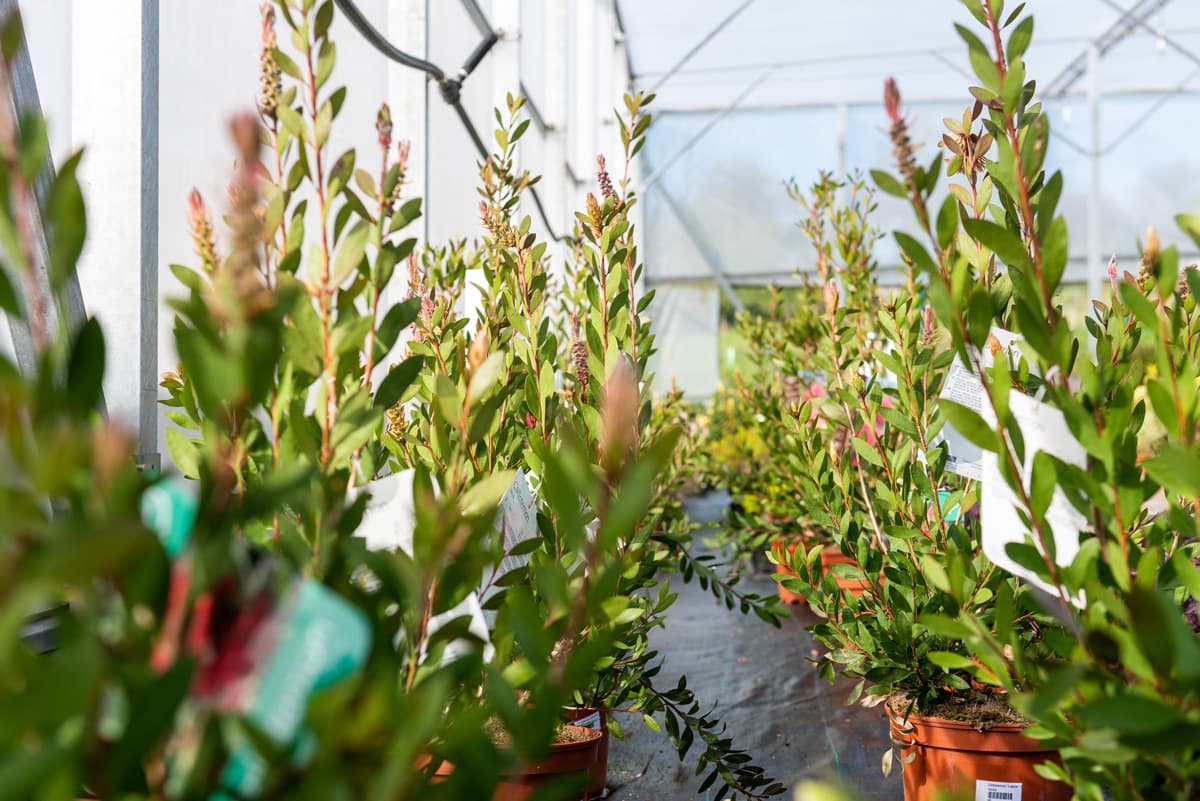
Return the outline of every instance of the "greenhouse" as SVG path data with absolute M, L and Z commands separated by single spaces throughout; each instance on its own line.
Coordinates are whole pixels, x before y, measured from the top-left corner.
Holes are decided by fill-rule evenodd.
M 276 799 L 431 801 L 751 800 L 1153 801 L 1200 798 L 1200 172 L 1189 134 L 1200 119 L 1200 4 L 1192 0 L 274 0 L 0 0 L 0 801 L 254 801 Z

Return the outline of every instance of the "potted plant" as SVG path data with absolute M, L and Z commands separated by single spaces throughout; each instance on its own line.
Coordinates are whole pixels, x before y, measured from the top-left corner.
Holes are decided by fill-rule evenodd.
M 640 404 L 628 391 L 606 394 L 607 403 L 590 423 L 597 438 L 610 445 L 599 465 L 566 424 L 561 438 L 536 454 L 547 471 L 540 504 L 560 559 L 537 565 L 538 581 L 557 590 L 550 610 L 505 595 L 495 630 L 478 629 L 470 611 L 484 576 L 508 576 L 501 563 L 514 555 L 495 526 L 495 506 L 514 484 L 515 468 L 536 457 L 527 421 L 499 413 L 516 398 L 512 367 L 519 342 L 468 329 L 452 308 L 475 258 L 458 245 L 430 249 L 418 261 L 414 241 L 402 232 L 419 214 L 420 202 L 402 197 L 407 147 L 396 148 L 386 106 L 376 120 L 379 171 L 356 170 L 353 150 L 332 158 L 326 147 L 346 90 L 332 87 L 331 3 L 287 2 L 274 7 L 292 33 L 294 56 L 276 46 L 274 9 L 264 10 L 262 129 L 245 119 L 234 128 L 240 156 L 230 219 L 234 235 L 229 256 L 220 256 L 203 201 L 193 195 L 190 217 L 201 269 L 175 268 L 190 297 L 175 304 L 182 368 L 164 380 L 176 422 L 196 435 L 169 434 L 172 453 L 185 474 L 203 476 L 215 465 L 226 495 L 255 498 L 280 485 L 295 489 L 284 502 L 240 522 L 238 533 L 367 603 L 390 635 L 375 643 L 393 672 L 389 706 L 399 708 L 427 698 L 422 727 L 408 727 L 391 769 L 377 781 L 391 781 L 400 797 L 426 792 L 445 797 L 488 791 L 489 777 L 500 777 L 500 790 L 543 772 L 541 759 L 561 731 L 560 711 L 583 685 L 600 655 L 612 645 L 611 623 L 631 602 L 615 591 L 610 577 L 630 571 L 633 557 L 611 545 L 618 522 L 641 518 L 650 497 L 629 489 L 628 476 L 651 482 L 671 454 L 671 436 L 635 452 L 624 446 Z M 352 536 L 364 518 L 401 529 L 386 553 L 363 552 L 364 544 Z M 393 741 L 392 722 L 375 711 L 355 734 L 355 745 Z M 408 274 L 410 299 L 389 307 L 380 302 L 393 278 Z M 285 332 L 281 342 L 252 335 L 264 318 Z M 600 529 L 590 537 L 579 511 L 586 504 Z M 559 652 L 553 644 L 577 640 L 586 631 L 588 642 Z M 259 136 L 269 145 L 268 166 L 260 167 Z M 402 344 L 408 353 L 388 366 L 391 351 Z
M 811 500 L 810 518 L 825 526 L 846 563 L 820 570 L 821 548 L 798 554 L 788 564 L 802 578 L 782 580 L 806 595 L 821 619 L 811 629 L 828 650 L 818 658 L 823 670 L 859 680 L 849 700 L 884 705 L 904 769 L 905 795 L 911 799 L 1020 784 L 1026 797 L 1068 798 L 1071 787 L 1039 775 L 1037 766 L 1054 758 L 1054 750 L 1022 734 L 1030 721 L 1013 709 L 997 678 L 976 669 L 980 659 L 962 629 L 939 623 L 969 608 L 982 632 L 1007 631 L 1028 654 L 1049 654 L 1063 631 L 1032 599 L 1029 591 L 984 556 L 978 515 L 971 513 L 981 496 L 978 482 L 947 469 L 952 455 L 944 435 L 946 425 L 967 426 L 955 407 L 940 399 L 955 358 L 965 358 L 937 326 L 933 310 L 943 303 L 932 278 L 925 284 L 908 248 L 904 288 L 888 299 L 868 300 L 870 293 L 842 292 L 836 283 L 826 284 L 824 358 L 829 370 L 825 412 L 848 434 L 844 447 L 837 447 L 828 431 L 807 425 L 813 404 L 804 402 L 792 427 L 801 449 L 800 495 Z M 876 174 L 876 182 L 884 191 L 904 190 L 923 197 L 932 192 L 941 171 L 940 159 L 927 169 L 917 166 L 894 89 L 890 86 L 887 101 L 892 136 L 902 165 L 903 181 Z M 1000 296 L 984 294 L 971 318 L 982 349 Z M 978 193 L 990 192 L 991 182 L 972 170 L 969 176 Z M 838 585 L 834 576 L 857 582 L 858 594 Z M 896 749 L 883 756 L 884 772 L 891 771 Z M 939 241 L 945 246 L 953 239 L 943 221 Z M 897 233 L 903 248 L 911 239 Z M 963 193 L 952 189 L 952 203 Z
M 1032 17 L 1002 17 L 998 2 L 966 3 L 988 36 L 963 33 L 981 86 L 971 90 L 984 106 L 947 132 L 951 171 L 967 176 L 969 190 L 949 198 L 934 218 L 927 191 L 908 180 L 900 186 L 921 223 L 921 237 L 899 240 L 907 255 L 926 275 L 939 319 L 981 387 L 981 410 L 947 406 L 957 427 L 982 449 L 990 471 L 983 478 L 994 513 L 1016 522 L 1007 530 L 984 531 L 995 543 L 993 557 L 1024 578 L 1023 590 L 1056 624 L 1044 647 L 1029 648 L 1005 596 L 995 598 L 995 627 L 980 623 L 989 610 L 962 604 L 951 614 L 931 616 L 925 623 L 969 642 L 974 680 L 1001 685 L 1024 716 L 1038 723 L 1026 732 L 1061 753 L 1061 762 L 1042 765 L 1039 772 L 1070 784 L 1079 798 L 1179 798 L 1193 794 L 1197 775 L 1195 676 L 1197 637 L 1195 626 L 1196 427 L 1195 358 L 1196 271 L 1180 267 L 1178 250 L 1162 247 L 1154 230 L 1147 231 L 1136 273 L 1109 264 L 1111 294 L 1092 303 L 1082 331 L 1072 328 L 1057 299 L 1066 261 L 1068 228 L 1056 211 L 1063 176 L 1041 170 L 1050 128 L 1024 79 L 1022 55 L 1033 33 Z M 971 359 L 984 344 L 989 305 L 1023 338 L 1021 361 Z M 998 199 L 1006 213 L 991 216 L 975 188 Z M 1200 232 L 1195 216 L 1183 215 L 1176 221 L 1194 240 Z M 983 161 L 983 136 L 995 142 L 996 161 Z M 1151 445 L 1145 437 L 1152 421 L 1158 432 Z M 951 576 L 959 561 L 946 563 Z
M 10 624 L 0 642 L 4 671 L 0 794 L 6 797 L 101 798 L 225 797 L 273 798 L 381 793 L 391 798 L 477 798 L 505 765 L 480 725 L 495 710 L 478 702 L 479 680 L 464 680 L 463 667 L 482 662 L 477 645 L 452 665 L 420 660 L 411 687 L 396 681 L 413 665 L 394 644 L 421 608 L 420 579 L 432 578 L 453 595 L 478 581 L 434 558 L 423 570 L 402 555 L 369 554 L 353 536 L 366 499 L 329 505 L 309 491 L 320 450 L 275 472 L 248 419 L 270 405 L 275 383 L 258 378 L 283 360 L 287 314 L 298 295 L 244 269 L 260 250 L 256 157 L 256 127 L 242 118 L 234 127 L 240 154 L 231 218 L 238 236 L 228 257 L 212 259 L 213 269 L 186 281 L 193 292 L 180 306 L 184 374 L 216 382 L 216 387 L 180 383 L 202 428 L 182 460 L 199 482 L 188 492 L 140 471 L 133 464 L 133 437 L 95 414 L 106 351 L 100 325 L 90 318 L 74 333 L 48 324 L 47 311 L 75 267 L 87 229 L 74 158 L 58 173 L 41 221 L 49 235 L 50 296 L 38 300 L 32 203 L 5 204 L 0 214 L 17 237 L 4 242 L 6 263 L 15 266 L 19 290 L 4 277 L 0 301 L 6 314 L 28 323 L 40 353 L 32 375 L 0 356 L 0 408 L 6 421 L 0 443 L 6 474 L 0 494 L 0 538 L 6 553 L 0 608 L 11 622 L 49 600 L 66 598 L 52 652 L 35 654 Z M 422 502 L 416 532 L 428 555 L 458 541 L 456 564 L 487 562 L 483 533 L 492 523 L 495 495 L 483 484 L 434 496 L 427 476 L 415 483 Z M 269 531 L 276 518 L 300 512 L 333 518 L 319 581 L 294 569 L 313 567 L 309 558 L 264 554 L 246 535 Z M 31 197 L 45 143 L 38 120 L 4 111 L 5 197 Z M 474 772 L 432 788 L 412 765 L 430 741 Z M 536 708 L 552 708 L 572 691 L 570 684 L 533 684 L 525 688 Z M 5 19 L 0 79 L 6 81 L 15 43 L 21 40 L 18 18 Z M 532 740 L 544 726 L 532 716 L 517 726 Z M 362 571 L 370 570 L 379 586 L 364 587 Z M 427 653 L 434 657 L 444 645 L 430 638 Z M 312 6 L 293 9 L 312 22 Z M 589 620 L 597 599 L 582 601 Z
M 433 377 L 415 390 L 421 402 L 397 415 L 390 433 L 392 451 L 424 457 L 438 437 L 430 418 L 461 360 L 439 358 L 441 353 L 468 351 L 467 361 L 493 365 L 501 393 L 488 402 L 493 418 L 473 432 L 475 470 L 520 469 L 530 478 L 538 521 L 535 540 L 518 549 L 525 563 L 499 582 L 484 606 L 495 614 L 492 635 L 498 662 L 515 662 L 525 672 L 541 662 L 511 622 L 511 610 L 533 601 L 551 618 L 562 605 L 559 586 L 546 578 L 566 566 L 571 584 L 595 585 L 587 561 L 572 557 L 557 533 L 563 521 L 545 502 L 560 481 L 554 455 L 575 441 L 591 456 L 591 472 L 606 476 L 614 459 L 613 444 L 600 425 L 617 396 L 635 402 L 623 448 L 661 464 L 661 476 L 629 476 L 649 501 L 648 514 L 624 518 L 620 527 L 606 530 L 597 516 L 609 501 L 605 494 L 587 499 L 570 518 L 581 520 L 627 562 L 606 581 L 608 621 L 593 621 L 576 636 L 551 641 L 551 660 L 610 644 L 563 715 L 568 719 L 586 719 L 604 735 L 590 789 L 603 790 L 608 731 L 622 733 L 613 711 L 635 711 L 656 728 L 659 713 L 682 758 L 696 738 L 706 744 L 700 765 L 713 765 L 703 789 L 721 779 L 734 790 L 757 797 L 782 791 L 724 737 L 716 719 L 703 713 L 684 682 L 662 691 L 652 681 L 659 668 L 648 638 L 673 600 L 660 573 L 665 566 L 676 564 L 688 581 L 695 577 L 722 600 L 775 622 L 767 600 L 739 592 L 706 558 L 690 555 L 691 532 L 677 492 L 689 479 L 683 461 L 690 448 L 677 446 L 683 415 L 681 398 L 674 394 L 655 407 L 643 388 L 653 343 L 645 313 L 651 294 L 642 295 L 636 244 L 628 215 L 637 200 L 628 183 L 628 163 L 639 148 L 650 118 L 641 111 L 649 97 L 626 97 L 627 118 L 621 118 L 627 177 L 614 182 L 602 158 L 596 171 L 600 197 L 590 196 L 577 226 L 573 257 L 559 285 L 553 280 L 547 245 L 530 233 L 530 219 L 515 216 L 521 193 L 535 179 L 515 169 L 515 149 L 527 127 L 520 98 L 509 98 L 507 119 L 496 135 L 501 150 L 481 165 L 483 244 L 468 260 L 480 269 L 482 305 L 476 319 L 462 318 L 444 301 L 458 275 L 418 268 L 414 284 L 425 301 L 410 348 L 436 362 Z
M 818 281 L 804 277 L 784 308 L 773 289 L 768 315 L 739 315 L 739 329 L 750 346 L 750 360 L 760 380 L 740 387 L 742 400 L 769 455 L 765 460 L 774 490 L 760 525 L 772 533 L 770 547 L 780 573 L 797 578 L 786 565 L 797 548 L 808 550 L 820 542 L 824 567 L 853 561 L 834 546 L 826 528 L 811 514 L 810 503 L 797 488 L 795 477 L 811 469 L 812 452 L 823 448 L 839 453 L 848 447 L 853 415 L 828 394 L 827 384 L 864 361 L 876 335 L 871 317 L 877 294 L 870 255 L 878 234 L 866 221 L 873 204 L 873 193 L 860 181 L 840 182 L 823 173 L 806 196 L 793 182 L 788 192 L 805 210 L 802 226 L 814 249 Z M 836 279 L 845 289 L 844 318 L 836 332 L 822 319 L 831 312 L 827 296 L 829 283 Z M 804 595 L 779 582 L 780 598 L 791 603 L 803 602 Z M 810 427 L 808 453 L 797 439 L 797 427 Z M 838 353 L 831 352 L 830 332 L 840 334 Z M 860 593 L 861 581 L 840 579 L 847 586 Z M 834 202 L 844 188 L 846 205 Z M 761 550 L 765 543 L 745 542 Z M 801 417 L 801 404 L 806 404 L 805 416 Z

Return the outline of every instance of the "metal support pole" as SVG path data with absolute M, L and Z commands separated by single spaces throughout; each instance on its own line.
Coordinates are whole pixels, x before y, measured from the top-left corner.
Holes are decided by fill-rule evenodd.
M 1100 105 L 1099 72 L 1100 53 L 1097 45 L 1091 44 L 1087 51 L 1088 100 L 1090 139 L 1089 159 L 1090 181 L 1087 209 L 1088 228 L 1087 245 L 1087 288 L 1090 299 L 1099 299 L 1101 295 L 1102 278 L 1101 235 L 1102 220 L 1100 174 Z
M 159 246 L 158 216 L 159 196 L 159 0 L 142 0 L 141 39 L 141 186 L 140 201 L 141 233 L 140 260 L 140 312 L 139 316 L 140 354 L 138 414 L 138 432 L 139 452 L 136 457 L 138 464 L 156 471 L 162 466 L 158 447 L 158 389 L 159 379 L 158 358 L 159 286 L 158 282 Z

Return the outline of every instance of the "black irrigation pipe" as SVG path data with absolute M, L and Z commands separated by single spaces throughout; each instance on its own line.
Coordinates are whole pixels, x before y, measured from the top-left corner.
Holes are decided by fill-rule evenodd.
M 490 153 L 462 104 L 461 91 L 464 80 L 474 71 L 499 40 L 495 31 L 489 31 L 456 74 L 450 77 L 436 64 L 401 51 L 385 38 L 369 21 L 357 6 L 353 0 L 335 0 L 336 5 L 345 17 L 371 45 L 390 60 L 425 73 L 437 84 L 443 100 L 453 108 L 473 142 L 480 157 L 485 161 L 490 157 Z M 529 186 L 529 192 L 550 238 L 559 242 L 574 242 L 573 238 L 555 233 L 536 188 Z

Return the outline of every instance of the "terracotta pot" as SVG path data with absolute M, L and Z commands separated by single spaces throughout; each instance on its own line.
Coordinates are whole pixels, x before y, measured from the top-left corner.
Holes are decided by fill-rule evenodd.
M 589 772 L 588 794 L 590 798 L 598 798 L 604 794 L 607 782 L 607 766 L 610 736 L 607 725 L 607 716 L 606 711 L 592 708 L 564 709 L 566 721 L 598 730 L 601 736 L 597 747 L 596 760 Z
M 905 801 L 930 801 L 951 794 L 990 801 L 1069 801 L 1073 794 L 1072 788 L 1063 783 L 1046 779 L 1036 773 L 1035 766 L 1058 758 L 1056 752 L 1025 736 L 1021 724 L 1000 724 L 981 732 L 968 723 L 913 715 L 907 721 L 910 730 L 889 710 L 893 740 L 900 745 Z
M 565 729 L 572 730 L 583 739 L 577 742 L 567 742 L 554 744 L 545 756 L 523 766 L 522 773 L 501 777 L 490 801 L 527 801 L 542 786 L 567 774 L 588 774 L 590 780 L 591 772 L 598 760 L 601 732 L 578 726 L 566 725 Z M 455 768 L 451 763 L 443 761 L 436 771 L 436 776 L 449 776 Z M 587 801 L 595 796 L 589 790 L 585 790 L 571 797 L 570 801 Z M 423 763 L 419 762 L 418 767 L 429 762 L 429 757 L 425 756 Z
M 807 600 L 802 594 L 794 592 L 784 587 L 782 583 L 776 582 L 777 590 L 779 599 L 782 603 L 796 605 L 806 604 Z M 790 559 L 795 550 L 803 544 L 801 541 L 795 541 L 785 545 L 785 540 L 775 540 L 772 544 L 772 550 L 778 554 L 786 548 L 786 553 Z M 780 563 L 774 566 L 778 572 L 792 577 L 799 578 L 798 574 L 784 564 Z
M 841 564 L 858 565 L 854 559 L 843 554 L 837 546 L 829 545 L 822 550 L 820 557 L 823 570 L 829 572 L 833 565 Z M 837 585 L 844 590 L 849 590 L 852 595 L 857 597 L 865 593 L 871 583 L 866 579 L 849 579 L 833 574 Z

